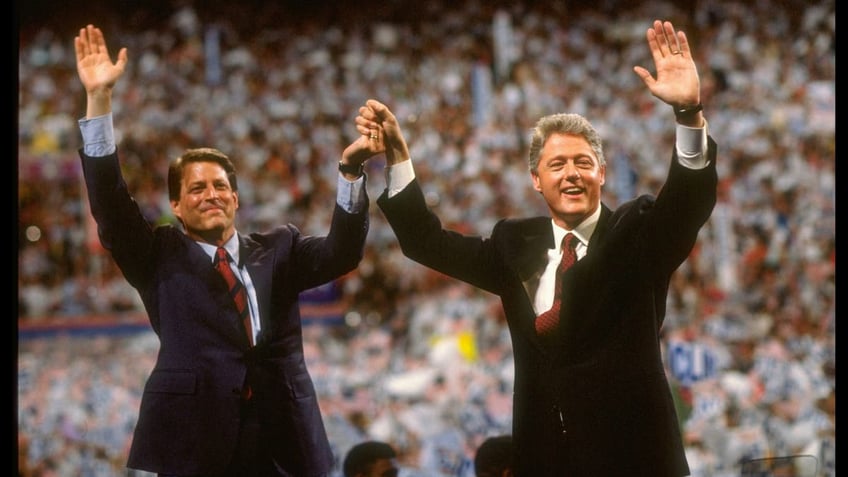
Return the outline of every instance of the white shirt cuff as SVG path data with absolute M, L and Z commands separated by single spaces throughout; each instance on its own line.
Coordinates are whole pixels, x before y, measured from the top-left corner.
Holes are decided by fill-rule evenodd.
M 685 167 L 692 169 L 704 169 L 708 164 L 706 153 L 707 151 L 707 126 L 706 121 L 703 128 L 693 128 L 677 124 L 676 129 L 676 142 L 677 154 L 679 163 Z
M 411 159 L 390 166 L 386 166 L 385 171 L 387 188 L 388 192 L 387 194 L 389 198 L 393 197 L 403 190 L 406 186 L 414 180 L 415 174 Z

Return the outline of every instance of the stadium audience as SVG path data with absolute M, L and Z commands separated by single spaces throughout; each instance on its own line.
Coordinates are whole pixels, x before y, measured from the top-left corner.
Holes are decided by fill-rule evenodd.
M 742 461 L 767 457 L 809 454 L 826 476 L 835 470 L 835 2 L 719 1 L 689 10 L 653 2 L 603 2 L 593 9 L 531 2 L 430 1 L 415 15 L 395 5 L 354 12 L 322 2 L 302 13 L 286 2 L 224 3 L 211 8 L 139 6 L 133 15 L 115 12 L 111 20 L 125 45 L 144 54 L 130 59 L 129 80 L 115 93 L 126 176 L 151 222 L 172 222 L 161 179 L 168 160 L 187 146 L 214 141 L 222 150 L 245 151 L 240 160 L 240 190 L 254 206 L 240 211 L 245 228 L 258 229 L 283 217 L 309 231 L 323 230 L 330 217 L 315 197 L 326 196 L 334 157 L 339 155 L 357 107 L 368 96 L 386 97 L 405 126 L 428 196 L 447 223 L 467 231 L 490 230 L 494 216 L 527 215 L 528 199 L 514 192 L 526 179 L 525 154 L 533 117 L 567 109 L 593 116 L 599 130 L 625 131 L 608 152 L 607 197 L 629 197 L 654 185 L 666 173 L 640 151 L 664 149 L 673 139 L 662 133 L 666 115 L 642 93 L 629 67 L 644 53 L 641 42 L 624 39 L 642 35 L 645 18 L 670 18 L 696 36 L 697 56 L 712 59 L 702 73 L 712 130 L 723 138 L 719 202 L 698 244 L 671 284 L 664 335 L 668 372 L 673 374 L 692 476 L 738 476 Z M 123 468 L 142 385 L 157 353 L 156 340 L 146 331 L 123 335 L 43 336 L 33 332 L 49 321 L 82 327 L 93 316 L 118 316 L 123 321 L 141 312 L 140 302 L 98 245 L 81 188 L 75 113 L 85 97 L 74 77 L 73 32 L 34 22 L 20 25 L 18 138 L 19 286 L 18 430 L 30 476 L 65 475 L 111 476 Z M 340 280 L 341 319 L 306 327 L 304 344 L 336 455 L 362 440 L 390 442 L 403 466 L 431 476 L 472 477 L 474 452 L 486 436 L 511 432 L 512 365 L 509 338 L 491 297 L 405 260 L 381 215 L 374 212 L 365 258 L 357 271 Z M 632 137 L 627 122 L 658 123 L 656 135 Z M 382 181 L 369 181 L 369 195 L 378 196 Z

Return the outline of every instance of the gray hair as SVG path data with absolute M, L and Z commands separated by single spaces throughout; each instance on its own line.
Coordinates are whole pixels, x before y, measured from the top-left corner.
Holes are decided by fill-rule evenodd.
M 586 118 L 576 113 L 558 113 L 545 116 L 539 119 L 532 131 L 531 141 L 529 150 L 528 165 L 531 172 L 537 172 L 541 149 L 552 134 L 573 134 L 581 136 L 587 141 L 595 154 L 600 166 L 605 166 L 605 162 L 600 135 Z

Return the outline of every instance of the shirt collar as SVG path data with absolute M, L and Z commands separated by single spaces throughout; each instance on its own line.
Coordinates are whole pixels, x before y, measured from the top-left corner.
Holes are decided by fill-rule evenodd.
M 563 239 L 567 233 L 573 233 L 583 245 L 588 246 L 589 239 L 596 228 L 601 212 L 602 207 L 599 205 L 595 212 L 594 212 L 582 222 L 573 230 L 567 230 L 559 226 L 551 219 L 553 229 L 555 244 L 561 244 Z
M 236 232 L 223 246 L 235 264 L 241 266 L 239 250 L 240 250 L 239 244 L 238 233 Z M 216 252 L 218 247 L 214 245 L 204 242 L 197 242 L 214 263 Z

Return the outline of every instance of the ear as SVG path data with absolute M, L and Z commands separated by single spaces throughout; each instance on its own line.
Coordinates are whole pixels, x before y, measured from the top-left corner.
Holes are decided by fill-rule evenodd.
M 605 173 L 606 169 L 605 165 L 601 165 L 603 166 L 600 166 L 599 175 L 599 185 L 603 186 L 605 183 Z
M 176 217 L 182 221 L 180 205 L 180 201 L 178 200 L 171 200 L 170 203 L 171 209 L 173 213 Z
M 542 191 L 540 180 L 540 178 L 537 172 L 531 171 L 530 170 L 531 179 L 533 183 L 533 187 L 537 192 L 541 193 Z
M 239 207 L 238 193 L 237 191 L 233 191 L 234 208 L 236 211 Z

